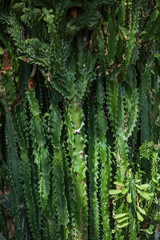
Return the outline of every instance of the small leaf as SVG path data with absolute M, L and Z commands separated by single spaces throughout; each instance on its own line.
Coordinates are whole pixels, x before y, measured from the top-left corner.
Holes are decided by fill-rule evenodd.
M 46 117 L 48 117 L 51 115 L 49 113 L 45 113 L 44 115 L 44 119 Z
M 122 218 L 128 215 L 128 213 L 123 213 L 115 215 L 114 219 L 115 217 L 115 219 Z
M 117 181 L 115 181 L 114 184 L 120 186 L 125 186 L 125 185 Z
M 23 60 L 27 57 L 24 56 L 19 56 L 18 59 Z
M 152 233 L 154 232 L 147 229 L 141 229 L 141 231 L 146 232 L 146 233 L 152 235 L 150 234 L 154 234 Z
M 0 127 L 2 127 L 2 123 L 0 123 Z
M 147 33 L 145 30 L 140 33 L 142 35 L 143 35 Z
M 115 195 L 121 193 L 121 190 L 109 190 L 109 194 L 111 195 Z
M 128 217 L 123 217 L 125 218 L 121 218 L 116 221 L 119 223 L 120 223 L 128 219 Z
M 149 200 L 151 199 L 150 195 L 148 193 L 140 191 L 141 190 L 137 190 L 138 192 L 144 199 Z
M 118 228 L 123 228 L 129 225 L 129 223 L 125 223 L 121 225 L 117 225 Z
M 157 180 L 154 178 L 152 179 L 154 183 L 158 184 L 158 180 Z
M 127 196 L 127 202 L 130 203 L 132 202 L 131 194 L 130 192 Z
M 140 203 L 142 203 L 145 199 L 142 197 L 140 197 L 139 202 Z
M 39 17 L 38 22 L 41 21 L 41 20 L 44 16 L 44 14 L 43 14 Z
M 144 219 L 138 211 L 137 210 L 137 215 L 138 219 L 142 222 Z
M 136 187 L 141 190 L 145 190 L 149 188 L 150 186 L 150 184 L 146 184 L 138 185 L 136 183 Z
M 120 29 L 123 34 L 124 37 L 127 41 L 128 37 L 128 30 L 126 28 L 119 26 Z
M 4 51 L 0 46 L 0 55 L 3 55 Z
M 154 195 L 154 193 L 146 193 L 150 196 L 153 197 Z
M 140 181 L 142 180 L 138 179 L 134 181 L 137 183 L 142 182 Z
M 145 216 L 146 214 L 145 210 L 138 206 L 137 207 L 140 213 L 144 214 Z
M 160 56 L 160 54 L 155 54 L 154 56 L 155 58 L 159 58 Z
M 124 188 L 124 190 L 123 188 L 121 192 L 123 192 L 121 193 L 125 195 L 128 191 L 130 189 L 127 188 Z

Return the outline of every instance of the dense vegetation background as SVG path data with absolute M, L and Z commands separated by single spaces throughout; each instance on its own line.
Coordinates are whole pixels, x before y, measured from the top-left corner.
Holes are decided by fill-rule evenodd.
M 157 238 L 160 227 L 160 90 L 160 16 L 160 1 L 140 0 L 87 0 L 80 1 L 64 0 L 26 0 L 22 1 L 10 0 L 1 0 L 0 7 L 0 166 L 0 232 L 6 239 L 29 240 L 62 240 L 69 239 L 80 240 L 141 239 L 145 240 Z

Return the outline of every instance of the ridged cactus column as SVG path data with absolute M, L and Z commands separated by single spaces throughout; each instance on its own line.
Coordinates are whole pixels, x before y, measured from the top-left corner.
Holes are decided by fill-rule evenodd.
M 71 102 L 65 106 L 65 113 L 66 125 L 68 134 L 68 147 L 69 155 L 71 162 L 72 166 L 71 173 L 73 189 L 73 217 L 75 222 L 74 235 L 74 239 L 81 240 L 81 239 L 86 240 L 88 239 L 88 205 L 87 200 L 86 177 L 86 167 L 85 144 L 84 133 L 83 129 L 84 123 L 83 121 L 84 117 L 82 109 L 81 104 L 77 102 L 76 98 Z

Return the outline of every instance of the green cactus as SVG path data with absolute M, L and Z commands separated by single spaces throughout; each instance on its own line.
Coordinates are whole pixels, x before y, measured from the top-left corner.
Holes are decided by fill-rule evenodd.
M 160 31 L 159 22 L 159 1 L 107 0 L 74 1 L 70 0 L 52 1 L 46 1 L 28 0 L 21 2 L 14 0 L 10 1 L 2 0 L 0 7 L 0 118 L 0 218 L 2 222 L 0 232 L 8 239 L 7 226 L 8 216 L 13 219 L 14 229 L 12 239 L 45 240 L 70 240 L 153 239 L 159 223 L 159 186 L 160 172 L 159 165 L 160 153 L 159 149 L 160 123 L 160 93 L 159 89 L 160 63 L 159 35 Z

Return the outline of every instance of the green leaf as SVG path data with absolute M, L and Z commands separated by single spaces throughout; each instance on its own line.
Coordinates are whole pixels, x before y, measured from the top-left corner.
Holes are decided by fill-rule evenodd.
M 150 196 L 153 197 L 154 195 L 154 193 L 146 193 Z
M 152 74 L 156 75 L 155 74 L 155 72 L 151 69 Z
M 115 195 L 121 193 L 121 190 L 109 190 L 109 194 L 111 195 Z
M 144 199 L 149 200 L 151 199 L 150 195 L 148 193 L 140 191 L 141 190 L 137 190 L 138 192 Z
M 145 210 L 138 206 L 137 207 L 140 213 L 144 214 L 145 216 L 146 214 Z
M 0 123 L 0 127 L 2 127 L 2 123 Z
M 130 192 L 127 196 L 127 202 L 130 203 L 132 202 L 131 194 Z
M 155 58 L 159 58 L 160 56 L 160 54 L 155 54 L 154 56 Z
M 142 203 L 145 199 L 142 197 L 140 197 L 139 202 L 140 203 Z
M 117 219 L 122 218 L 128 215 L 128 213 L 123 213 L 115 215 L 115 217 L 113 218 Z
M 44 115 L 44 119 L 46 117 L 48 117 L 51 115 L 49 113 L 45 113 Z
M 145 30 L 141 32 L 140 35 L 143 35 L 147 33 Z
M 144 219 L 138 211 L 137 210 L 137 215 L 138 219 L 142 222 Z
M 115 181 L 114 184 L 120 186 L 125 186 L 125 185 L 117 181 Z
M 123 228 L 129 225 L 129 223 L 125 223 L 121 225 L 117 225 L 118 228 Z
M 126 28 L 119 26 L 119 28 L 121 31 L 123 35 L 126 40 L 128 39 L 128 30 Z
M 128 191 L 130 189 L 127 188 L 125 188 L 121 190 L 121 193 L 125 195 Z
M 153 182 L 157 184 L 158 184 L 158 180 L 157 180 L 154 178 L 152 178 Z
M 142 182 L 140 181 L 142 180 L 138 179 L 134 181 L 137 183 Z
M 52 14 L 50 15 L 53 20 L 54 18 L 56 17 Z
M 18 59 L 23 60 L 27 57 L 24 56 L 19 56 Z
M 136 183 L 136 187 L 141 190 L 145 190 L 149 188 L 150 186 L 150 184 L 146 184 L 138 185 Z
M 146 233 L 152 235 L 150 234 L 154 234 L 152 233 L 154 232 L 147 229 L 141 229 L 141 231 L 146 232 Z
M 4 51 L 0 46 L 0 55 L 3 55 Z
M 119 223 L 120 223 L 128 219 L 130 217 L 123 217 L 125 218 L 121 218 L 116 221 Z

